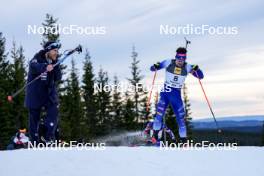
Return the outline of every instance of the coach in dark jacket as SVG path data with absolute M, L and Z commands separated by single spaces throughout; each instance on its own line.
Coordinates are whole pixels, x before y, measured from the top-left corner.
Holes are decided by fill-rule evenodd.
M 56 82 L 60 80 L 62 76 L 60 66 L 58 65 L 54 67 L 52 66 L 57 63 L 58 54 L 58 50 L 60 47 L 60 43 L 50 41 L 44 45 L 44 49 L 39 51 L 33 58 L 30 62 L 27 82 L 29 82 L 41 74 L 42 74 L 40 78 L 36 81 L 29 85 L 26 90 L 26 95 L 25 104 L 29 111 L 29 117 L 30 125 L 29 123 L 30 134 L 32 142 L 36 141 L 37 142 L 39 141 L 38 134 L 38 128 L 40 119 L 41 109 L 44 108 L 46 112 L 47 116 L 45 120 L 45 124 L 47 128 L 46 140 L 50 141 L 54 140 L 54 135 L 58 122 L 58 96 L 56 88 Z

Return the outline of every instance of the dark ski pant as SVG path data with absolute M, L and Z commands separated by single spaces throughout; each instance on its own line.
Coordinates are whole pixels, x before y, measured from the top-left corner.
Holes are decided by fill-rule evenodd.
M 172 107 L 175 114 L 177 123 L 179 128 L 179 135 L 182 139 L 183 138 L 187 137 L 187 134 L 185 120 L 185 114 L 184 105 L 182 101 L 181 94 L 181 90 L 179 89 L 172 88 L 170 92 L 161 92 L 160 95 L 160 99 L 157 105 L 157 112 L 154 120 L 153 127 L 154 130 L 160 130 L 162 127 L 163 117 L 169 104 L 171 104 Z
M 57 105 L 53 104 L 49 104 L 51 105 L 44 106 L 46 113 L 45 125 L 47 128 L 46 139 L 47 141 L 56 139 L 55 138 L 55 131 L 57 127 L 58 123 L 58 109 Z M 39 126 L 41 112 L 42 108 L 35 109 L 29 108 L 29 126 L 30 134 L 32 142 L 37 141 L 35 142 L 39 142 L 38 130 Z

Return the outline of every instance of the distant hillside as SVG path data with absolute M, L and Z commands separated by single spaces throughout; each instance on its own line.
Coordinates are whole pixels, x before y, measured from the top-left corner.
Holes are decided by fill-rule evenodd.
M 260 115 L 256 116 L 234 116 L 217 118 L 218 123 L 220 128 L 223 129 L 230 131 L 250 132 L 257 133 L 262 133 L 264 121 L 264 115 Z M 208 129 L 208 130 L 217 128 L 213 119 L 214 118 L 205 118 L 207 119 L 194 120 L 192 121 L 193 129 L 196 130 L 204 130 Z

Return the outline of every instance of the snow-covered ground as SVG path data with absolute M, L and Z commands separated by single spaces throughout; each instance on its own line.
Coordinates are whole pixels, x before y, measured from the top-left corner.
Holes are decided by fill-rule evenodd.
M 49 149 L 49 150 L 38 151 L 24 149 L 12 151 L 0 151 L 0 176 L 87 176 L 91 175 L 96 176 L 110 176 L 108 175 L 118 176 L 188 176 L 263 176 L 264 174 L 264 147 L 239 147 L 234 151 L 219 150 L 211 151 L 208 148 L 200 151 L 192 150 L 162 150 L 156 147 L 106 147 L 105 150 L 80 150 L 74 149 L 66 151 L 62 150 L 57 151 Z

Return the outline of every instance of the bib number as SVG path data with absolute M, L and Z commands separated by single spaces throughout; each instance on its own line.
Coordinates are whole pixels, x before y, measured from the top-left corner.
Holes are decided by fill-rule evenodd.
M 166 83 L 165 81 L 166 85 L 167 85 L 174 88 L 182 88 L 185 81 L 186 76 L 180 75 L 176 75 L 172 73 L 167 72 L 166 75 Z
M 178 76 L 174 76 L 174 81 L 177 82 L 178 80 Z

